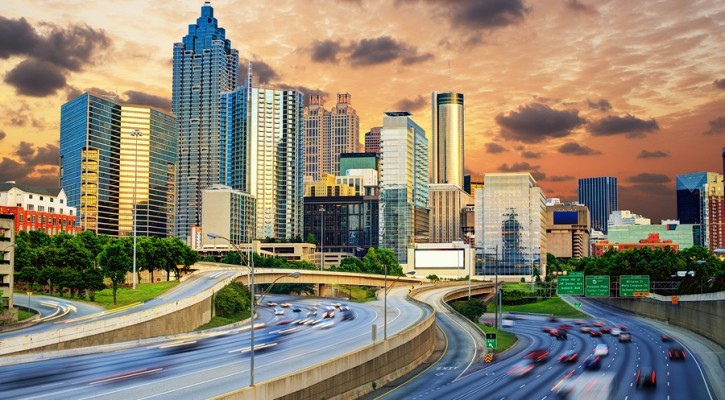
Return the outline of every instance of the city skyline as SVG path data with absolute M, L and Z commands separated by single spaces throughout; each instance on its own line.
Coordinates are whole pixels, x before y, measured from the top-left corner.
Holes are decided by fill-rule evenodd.
M 326 108 L 334 106 L 336 93 L 349 93 L 360 118 L 360 135 L 381 124 L 385 110 L 407 110 L 431 139 L 431 92 L 455 91 L 466 95 L 465 171 L 479 176 L 491 172 L 531 172 L 547 196 L 576 201 L 577 179 L 604 176 L 619 178 L 620 207 L 652 219 L 676 218 L 676 175 L 702 171 L 722 172 L 721 150 L 725 141 L 725 73 L 718 45 L 725 39 L 725 6 L 715 1 L 649 4 L 646 12 L 635 11 L 624 1 L 563 0 L 544 4 L 521 0 L 462 1 L 447 3 L 422 0 L 388 2 L 343 1 L 312 8 L 308 2 L 294 1 L 272 7 L 262 3 L 213 0 L 214 14 L 239 53 L 240 65 L 251 60 L 257 81 L 277 87 L 299 88 L 306 95 L 321 94 Z M 58 186 L 59 106 L 86 90 L 97 95 L 117 93 L 120 100 L 170 110 L 173 44 L 187 33 L 186 26 L 196 20 L 203 0 L 176 2 L 124 2 L 109 15 L 107 4 L 69 1 L 28 1 L 1 5 L 0 80 L 0 181 L 11 180 L 34 185 Z

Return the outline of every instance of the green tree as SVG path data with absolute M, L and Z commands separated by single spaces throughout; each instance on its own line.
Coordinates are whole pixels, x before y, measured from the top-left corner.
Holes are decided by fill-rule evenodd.
M 335 268 L 336 271 L 345 272 L 355 273 L 359 273 L 363 271 L 363 261 L 355 257 L 346 257 L 341 261 L 339 266 Z
M 363 259 L 363 272 L 384 275 L 387 271 L 387 275 L 396 276 L 403 276 L 403 272 L 395 254 L 391 249 L 381 248 L 370 248 Z
M 103 273 L 100 269 L 96 268 L 89 268 L 81 271 L 81 276 L 82 286 L 86 293 L 90 301 L 95 301 L 95 296 L 96 292 L 105 289 L 104 278 Z
M 453 308 L 462 315 L 474 322 L 478 322 L 480 318 L 484 313 L 487 307 L 480 301 L 475 299 L 470 299 L 472 300 L 457 301 L 452 304 Z
M 36 283 L 40 280 L 40 270 L 37 268 L 32 266 L 28 266 L 24 268 L 19 272 L 15 275 L 19 282 L 26 283 L 28 286 L 28 288 L 32 288 L 32 285 Z
M 305 241 L 307 243 L 316 244 L 318 243 L 318 239 L 316 235 L 312 233 L 310 233 L 306 236 Z
M 107 245 L 98 257 L 98 261 L 104 276 L 111 280 L 111 284 L 113 296 L 113 305 L 117 304 L 117 288 L 126 281 L 126 274 L 132 270 L 132 256 L 130 255 L 126 245 L 120 240 L 114 240 Z

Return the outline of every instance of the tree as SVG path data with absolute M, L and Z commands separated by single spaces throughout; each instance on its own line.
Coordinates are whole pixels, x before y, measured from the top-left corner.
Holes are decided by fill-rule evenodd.
M 90 301 L 95 301 L 95 294 L 97 291 L 105 289 L 104 278 L 103 273 L 100 269 L 94 268 L 89 268 L 81 271 L 81 276 L 82 286 L 86 293 Z
M 117 304 L 117 288 L 124 283 L 126 279 L 126 274 L 132 270 L 132 258 L 122 240 L 114 240 L 105 247 L 98 257 L 98 261 L 104 276 L 111 280 L 113 299 L 113 305 Z
M 363 271 L 363 261 L 355 257 L 346 257 L 341 261 L 339 266 L 334 270 L 342 272 L 359 273 Z
M 467 318 L 474 322 L 478 322 L 480 317 L 485 313 L 486 307 L 481 301 L 473 299 L 469 300 L 461 301 L 454 302 L 452 306 L 458 312 Z
M 387 275 L 398 276 L 403 276 L 403 272 L 395 254 L 391 249 L 379 248 L 370 248 L 363 259 L 363 272 L 370 273 L 379 274 L 381 275 L 387 273 Z
M 316 244 L 318 243 L 318 239 L 316 235 L 312 233 L 310 233 L 306 236 L 305 241 L 307 243 Z

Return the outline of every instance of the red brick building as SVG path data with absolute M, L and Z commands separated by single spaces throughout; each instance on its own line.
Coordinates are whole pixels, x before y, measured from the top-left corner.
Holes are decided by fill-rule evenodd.
M 75 234 L 80 232 L 81 228 L 76 225 L 76 209 L 68 206 L 65 192 L 60 188 L 46 188 L 20 184 L 10 181 L 8 182 L 0 182 L 0 214 L 14 216 L 14 232 L 40 230 L 52 235 L 60 233 Z
M 594 244 L 592 250 L 592 256 L 596 257 L 600 257 L 609 250 L 624 251 L 644 248 L 659 249 L 661 250 L 670 247 L 675 251 L 679 251 L 679 244 L 675 243 L 671 240 L 661 240 L 658 233 L 652 233 L 646 239 L 642 239 L 637 243 L 610 243 L 606 240 L 600 241 Z

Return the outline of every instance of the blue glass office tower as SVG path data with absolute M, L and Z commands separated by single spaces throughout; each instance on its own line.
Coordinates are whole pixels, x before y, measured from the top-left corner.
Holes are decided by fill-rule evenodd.
M 701 191 L 707 183 L 717 183 L 718 179 L 718 173 L 712 172 L 697 172 L 695 173 L 683 174 L 676 176 L 676 186 L 677 218 L 681 224 L 693 224 L 693 242 L 695 245 L 704 246 L 705 242 L 703 232 L 703 227 L 709 222 L 704 218 L 703 209 L 705 194 Z
M 618 185 L 616 177 L 597 177 L 593 178 L 583 178 L 578 180 L 578 201 L 589 208 L 590 212 L 592 229 L 597 230 L 606 234 L 609 214 L 613 211 L 618 210 Z
M 179 44 L 175 42 L 173 52 L 172 113 L 176 116 L 179 139 L 178 155 L 177 213 L 176 236 L 188 242 L 192 226 L 201 225 L 202 199 L 202 191 L 215 184 L 226 183 L 228 178 L 227 149 L 224 145 L 227 141 L 222 137 L 221 120 L 220 93 L 235 89 L 237 83 L 239 58 L 237 50 L 231 48 L 231 41 L 225 38 L 225 30 L 219 26 L 212 9 L 208 1 L 201 7 L 201 15 L 194 24 L 189 25 L 188 33 Z

